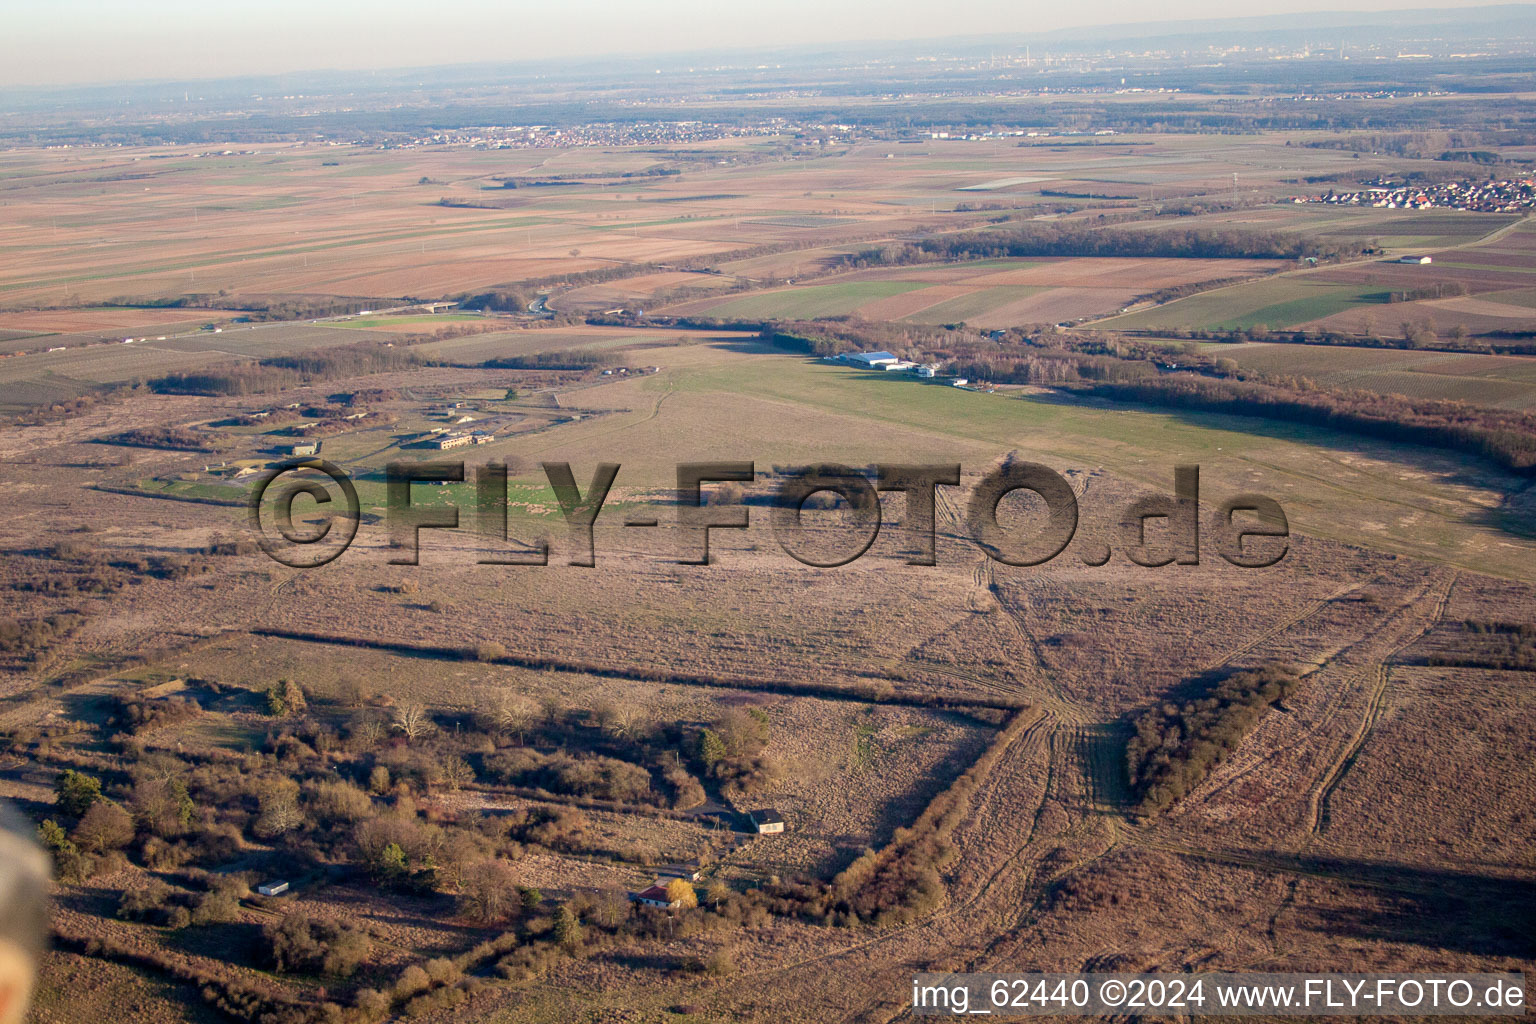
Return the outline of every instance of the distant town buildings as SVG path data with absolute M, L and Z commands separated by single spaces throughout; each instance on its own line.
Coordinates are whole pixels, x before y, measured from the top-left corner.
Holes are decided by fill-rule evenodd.
M 1508 213 L 1536 209 L 1536 178 L 1486 181 L 1453 181 L 1421 185 L 1394 184 L 1385 179 L 1378 179 L 1357 190 L 1338 191 L 1330 190 L 1320 195 L 1292 197 L 1292 203 L 1319 203 L 1337 205 L 1369 206 L 1378 208 L 1423 210 L 1440 208 L 1472 212 Z

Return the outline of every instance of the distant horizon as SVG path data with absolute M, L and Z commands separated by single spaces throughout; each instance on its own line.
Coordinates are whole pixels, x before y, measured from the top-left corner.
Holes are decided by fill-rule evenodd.
M 1516 9 L 1536 4 L 1389 0 L 1359 0 L 1340 12 L 1321 0 L 1296 0 L 1261 14 L 1233 16 L 1229 7 L 1214 0 L 1179 0 L 1164 6 L 1168 19 L 1145 19 L 1145 9 L 1117 0 L 1091 0 L 1025 23 L 1025 14 L 999 0 L 978 0 L 962 8 L 940 11 L 912 0 L 895 0 L 873 14 L 860 4 L 791 0 L 763 8 L 727 9 L 704 0 L 674 0 L 642 10 L 610 0 L 572 0 L 557 11 L 547 5 L 495 4 L 487 0 L 449 0 L 436 8 L 425 26 L 417 8 L 392 0 L 367 5 L 350 0 L 321 4 L 276 0 L 259 6 L 245 1 L 216 8 L 188 0 L 152 0 L 129 10 L 108 0 L 60 0 L 46 8 L 28 8 L 8 14 L 8 31 L 0 43 L 0 88 L 34 90 L 173 82 L 197 82 L 286 75 L 390 72 L 587 58 L 637 60 L 718 54 L 722 57 L 785 49 L 983 42 L 989 34 L 1009 40 L 1055 33 L 1167 26 L 1171 35 L 1207 23 L 1257 23 L 1293 15 L 1378 17 L 1395 13 Z

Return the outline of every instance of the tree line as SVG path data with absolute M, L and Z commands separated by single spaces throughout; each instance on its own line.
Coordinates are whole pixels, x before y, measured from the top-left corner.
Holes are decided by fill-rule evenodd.
M 319 351 L 270 357 L 259 360 L 203 370 L 176 372 L 149 380 L 148 387 L 157 393 L 234 396 L 281 390 L 307 383 L 409 369 L 425 365 L 420 357 L 403 348 L 378 342 L 362 342 Z
M 1536 474 L 1536 413 L 1477 407 L 1453 401 L 1411 399 L 1400 395 L 1362 391 L 1334 392 L 1309 387 L 1303 382 L 1288 386 L 1177 373 L 1128 381 L 1104 381 L 1088 386 L 1088 393 L 1106 398 L 1193 410 L 1263 418 L 1335 429 L 1390 441 L 1443 448 L 1484 457 L 1512 471 L 1527 475 Z
M 1378 251 L 1366 242 L 1315 238 L 1277 232 L 1169 228 L 1147 230 L 1092 223 L 1049 223 L 1027 222 L 996 230 L 934 235 L 905 243 L 864 250 L 847 258 L 851 266 L 901 265 L 931 261 L 1036 257 L 1131 257 L 1296 259 L 1308 256 L 1323 260 L 1352 258 Z

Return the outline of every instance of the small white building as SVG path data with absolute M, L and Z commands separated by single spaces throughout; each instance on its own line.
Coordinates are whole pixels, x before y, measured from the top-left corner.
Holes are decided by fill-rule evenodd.
M 963 388 L 969 384 L 968 378 L 955 378 L 950 382 L 952 387 Z
M 751 811 L 749 817 L 757 834 L 773 834 L 782 833 L 785 828 L 785 821 L 778 811 L 772 808 L 765 808 Z
M 313 441 L 294 444 L 290 450 L 292 456 L 296 457 L 313 456 L 318 454 L 320 447 L 319 442 Z
M 883 369 L 888 372 L 893 371 L 909 371 L 915 369 L 917 364 L 908 361 L 898 360 L 884 365 Z
M 937 374 L 938 366 L 930 364 L 925 364 L 917 367 L 915 371 L 917 376 L 921 378 L 934 378 Z
M 1399 259 L 1398 263 L 1418 265 L 1428 265 L 1432 263 L 1432 256 L 1424 255 L 1426 256 L 1405 256 Z
M 257 891 L 261 896 L 272 897 L 288 892 L 290 887 L 288 882 L 284 881 L 274 881 L 259 885 Z

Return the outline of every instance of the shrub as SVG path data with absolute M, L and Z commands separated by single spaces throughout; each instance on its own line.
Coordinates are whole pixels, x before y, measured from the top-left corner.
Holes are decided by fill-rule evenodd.
M 327 919 L 313 919 L 302 912 L 295 911 L 286 915 L 262 929 L 268 948 L 268 959 L 274 969 L 280 972 L 320 973 L 340 977 L 349 977 L 371 953 L 371 941 L 361 929 L 350 923 Z
M 315 787 L 309 801 L 311 812 L 318 820 L 328 825 L 353 824 L 372 816 L 374 809 L 372 801 L 369 795 L 348 781 L 321 781 Z M 387 769 L 380 768 L 387 777 Z
M 396 1000 L 406 999 L 427 989 L 431 984 L 430 979 L 426 972 L 421 966 L 413 964 L 406 967 L 399 976 L 393 990 L 393 995 Z
M 722 948 L 714 951 L 704 958 L 702 965 L 704 973 L 714 976 L 726 976 L 734 973 L 736 968 L 734 953 L 730 949 Z
M 174 891 L 167 885 L 157 879 L 150 879 L 142 887 L 125 890 L 121 893 L 115 915 L 121 919 L 135 921 L 146 921 L 157 920 L 169 905 Z
M 574 952 L 580 948 L 584 940 L 583 930 L 577 918 L 569 906 L 562 904 L 557 910 L 554 918 L 553 937 L 557 944 L 568 951 Z
M 506 919 L 516 913 L 520 905 L 520 896 L 516 881 L 516 873 L 508 862 L 498 859 L 480 861 L 466 870 L 458 903 L 460 913 L 471 920 L 482 923 L 495 923 Z
M 77 818 L 85 814 L 88 809 L 101 798 L 101 784 L 99 780 L 67 768 L 56 782 L 55 788 L 57 805 L 64 814 Z
M 121 849 L 133 839 L 134 831 L 132 818 L 120 805 L 106 800 L 100 800 L 89 807 L 71 834 L 71 838 L 78 847 L 88 853 L 100 853 Z

